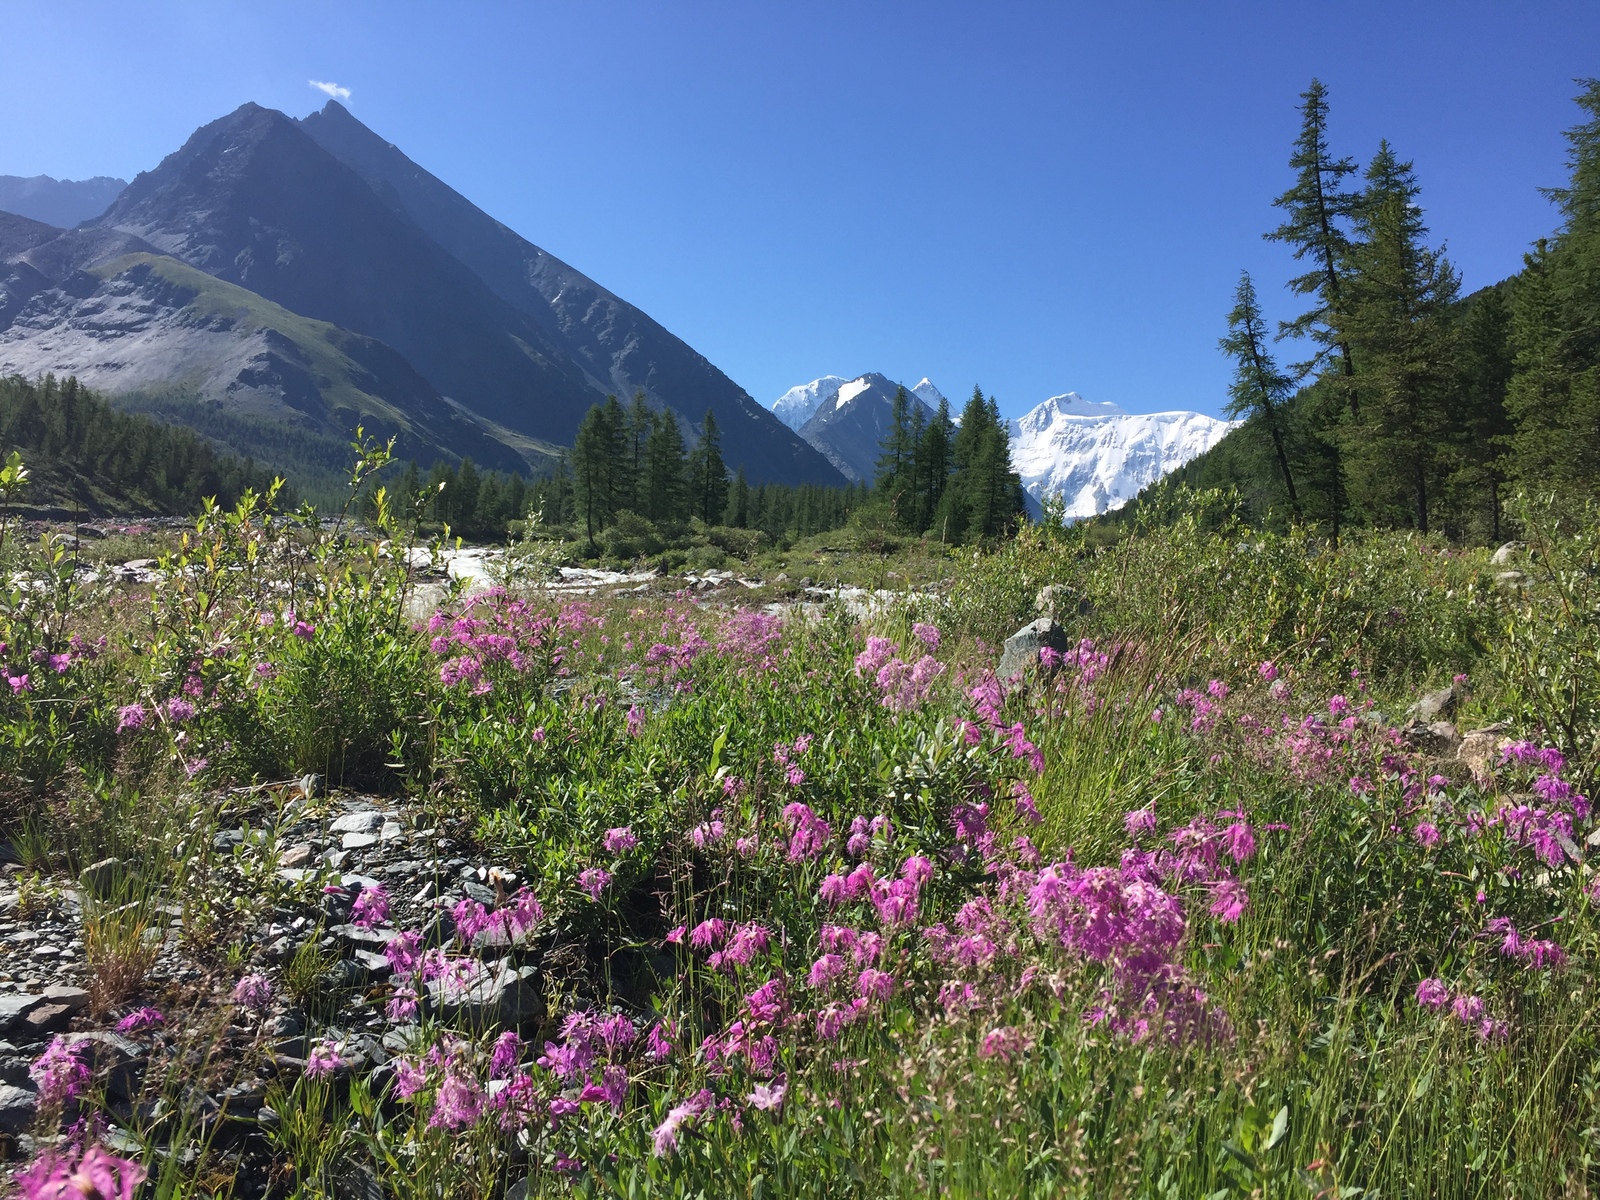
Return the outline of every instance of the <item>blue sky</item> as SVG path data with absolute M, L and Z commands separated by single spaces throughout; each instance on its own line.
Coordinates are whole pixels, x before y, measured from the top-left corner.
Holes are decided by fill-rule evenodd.
M 1012 416 L 1068 388 L 1139 411 L 1219 408 L 1229 372 L 1215 348 L 1239 268 L 1249 267 L 1277 317 L 1292 315 L 1287 252 L 1263 242 L 1297 125 L 1296 96 L 1316 74 L 1330 87 L 1334 149 L 1365 159 L 1385 135 L 1417 165 L 1434 240 L 1445 240 L 1470 290 L 1517 270 L 1525 247 L 1555 221 L 1537 187 L 1560 183 L 1575 77 L 1600 75 L 1600 3 L 1141 3 L 607 2 L 489 4 L 321 3 L 87 3 L 2 0 L 0 173 L 129 176 L 158 162 L 197 126 L 250 99 L 301 116 L 326 99 L 307 80 L 340 84 L 355 115 L 495 216 L 652 314 L 764 402 L 820 374 L 880 371 L 910 383 L 926 373 L 955 399 L 981 383 Z

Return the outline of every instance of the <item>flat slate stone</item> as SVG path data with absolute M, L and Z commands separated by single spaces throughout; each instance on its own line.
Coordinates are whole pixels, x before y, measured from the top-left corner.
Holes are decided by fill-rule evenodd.
M 384 822 L 383 814 L 374 811 L 347 814 L 334 820 L 330 826 L 332 832 L 347 834 L 375 832 L 381 828 Z
M 0 995 L 0 1032 L 5 1032 L 20 1024 L 21 1020 L 32 1010 L 44 1002 L 43 996 L 25 994 Z

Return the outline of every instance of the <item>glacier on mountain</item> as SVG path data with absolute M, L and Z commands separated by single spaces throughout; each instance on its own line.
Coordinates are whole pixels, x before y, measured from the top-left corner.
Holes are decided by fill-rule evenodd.
M 1146 486 L 1214 446 L 1237 424 L 1187 410 L 1133 415 L 1108 402 L 1092 402 L 1072 392 L 1047 399 L 1020 418 L 1010 422 L 1011 458 L 1035 514 L 1046 499 L 1061 495 L 1067 519 L 1082 519 L 1121 507 Z
M 775 417 L 797 433 L 824 404 L 831 402 L 842 386 L 851 381 L 843 377 L 828 375 L 806 384 L 791 388 L 776 400 L 771 407 Z
M 1216 445 L 1237 423 L 1183 410 L 1135 415 L 1108 401 L 1090 401 L 1073 391 L 1048 398 L 1009 425 L 1012 465 L 1019 474 L 1032 516 L 1040 516 L 1045 500 L 1060 494 L 1067 519 L 1082 519 L 1119 508 L 1149 484 Z M 821 452 L 852 481 L 870 481 L 888 423 L 895 383 L 871 372 L 853 379 L 829 375 L 789 390 L 772 405 L 775 414 Z M 927 377 L 907 391 L 934 410 L 943 396 Z M 858 398 L 871 398 L 870 411 L 846 412 Z

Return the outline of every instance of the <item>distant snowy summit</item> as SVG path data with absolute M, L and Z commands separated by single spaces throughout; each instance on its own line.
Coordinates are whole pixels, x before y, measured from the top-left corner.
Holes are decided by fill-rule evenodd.
M 1130 414 L 1114 403 L 1087 400 L 1073 391 L 1047 399 L 1010 424 L 1011 458 L 1036 515 L 1046 499 L 1060 494 L 1068 519 L 1082 519 L 1119 508 L 1149 484 L 1216 445 L 1236 423 L 1193 412 Z M 872 480 L 882 440 L 890 427 L 893 397 L 900 386 L 880 374 L 871 373 L 851 379 L 829 375 L 789 390 L 771 406 L 776 416 L 822 453 L 853 482 Z M 925 419 L 945 396 L 925 377 L 905 391 L 926 406 Z
M 1189 411 L 1131 414 L 1110 402 L 1092 402 L 1072 392 L 1047 399 L 1010 425 L 1012 463 L 1029 497 L 1039 506 L 1048 498 L 1061 495 L 1068 519 L 1082 519 L 1121 507 L 1151 483 L 1216 445 L 1236 423 Z

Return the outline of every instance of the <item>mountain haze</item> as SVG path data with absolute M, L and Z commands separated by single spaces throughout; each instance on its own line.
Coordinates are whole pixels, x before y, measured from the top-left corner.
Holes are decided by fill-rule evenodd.
M 28 177 L 0 175 L 0 211 L 19 215 L 62 228 L 70 228 L 101 214 L 127 185 L 125 180 L 102 176 L 80 181 L 59 180 L 43 175 Z

